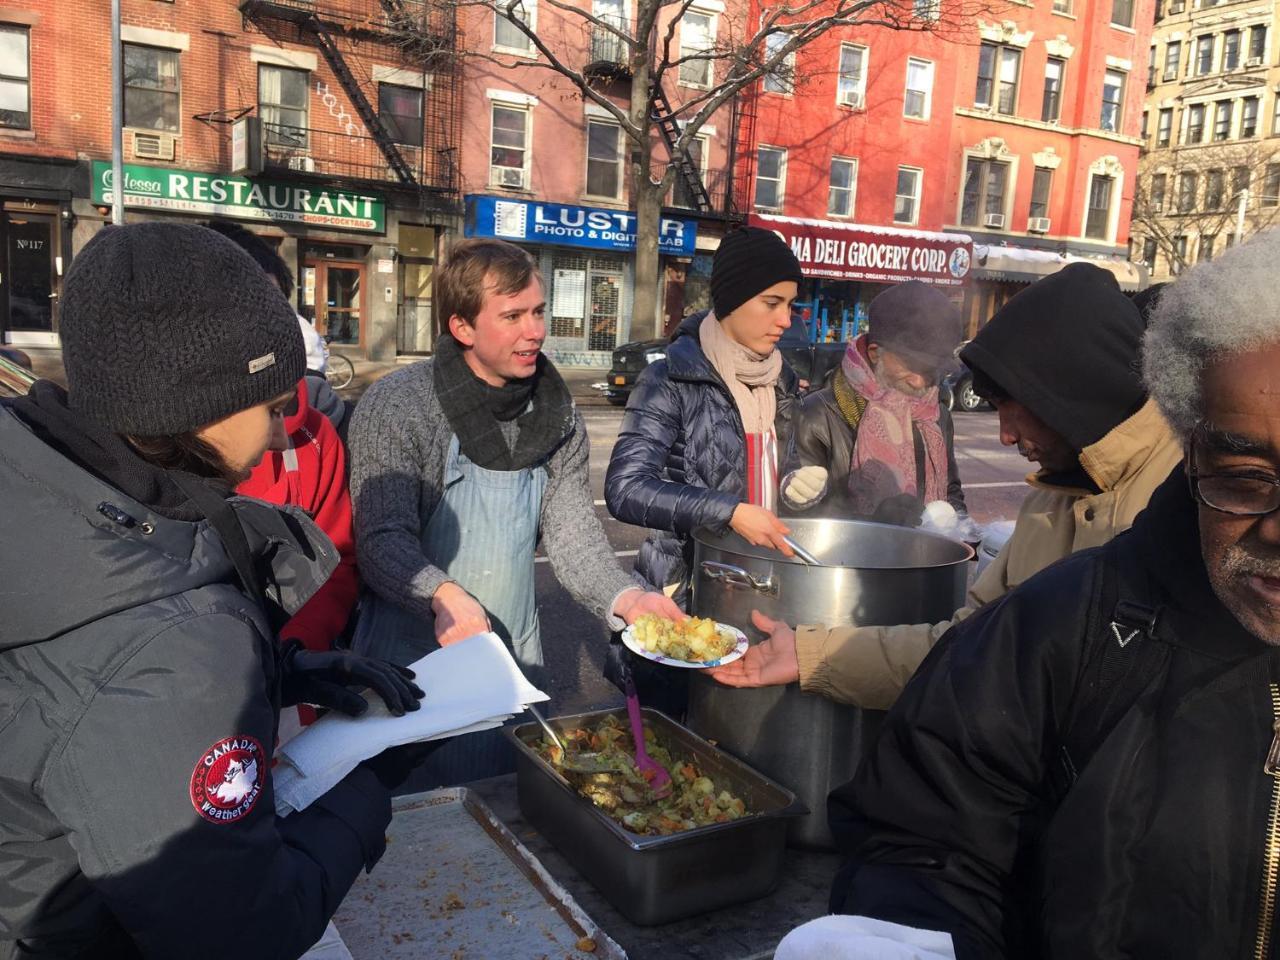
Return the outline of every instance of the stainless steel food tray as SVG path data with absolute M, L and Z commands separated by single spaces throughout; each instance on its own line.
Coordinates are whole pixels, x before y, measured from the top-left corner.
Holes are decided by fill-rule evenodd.
M 692 829 L 665 837 L 631 834 L 580 795 L 562 775 L 538 755 L 533 745 L 542 732 L 535 722 L 505 729 L 517 749 L 517 794 L 523 816 L 623 915 L 640 926 L 661 924 L 766 895 L 778 884 L 786 840 L 786 817 L 806 812 L 792 793 L 702 739 L 658 711 L 646 709 L 642 713 L 658 739 L 676 756 L 693 761 L 722 790 L 727 790 L 744 801 L 749 813 L 739 820 Z M 626 722 L 625 709 L 592 712 L 550 719 L 557 732 L 597 723 L 611 714 Z

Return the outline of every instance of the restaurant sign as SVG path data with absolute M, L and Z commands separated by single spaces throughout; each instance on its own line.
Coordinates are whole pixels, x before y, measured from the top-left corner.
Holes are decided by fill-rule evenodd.
M 792 248 L 806 277 L 891 283 L 914 279 L 940 286 L 955 286 L 963 283 L 972 265 L 972 241 L 968 235 L 880 228 L 826 221 L 753 214 L 751 224 L 775 232 Z
M 634 250 L 636 245 L 636 215 L 630 211 L 530 201 L 471 194 L 465 198 L 466 212 L 465 236 L 494 237 L 518 242 L 541 243 L 625 252 Z M 695 252 L 697 221 L 662 217 L 659 226 L 658 249 L 661 254 L 692 257 Z
M 125 206 L 261 221 L 296 223 L 318 227 L 383 233 L 386 224 L 385 201 L 376 197 L 325 188 L 257 179 L 251 180 L 231 175 L 127 164 L 123 166 L 124 184 L 124 202 Z M 106 204 L 112 203 L 112 165 L 96 160 L 92 167 L 92 202 Z

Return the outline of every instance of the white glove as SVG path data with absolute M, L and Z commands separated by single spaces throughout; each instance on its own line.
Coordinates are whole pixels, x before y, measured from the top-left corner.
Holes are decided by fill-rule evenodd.
M 818 501 L 826 492 L 828 476 L 828 469 L 815 465 L 801 467 L 793 472 L 784 480 L 783 497 L 794 507 L 800 509 L 808 507 Z

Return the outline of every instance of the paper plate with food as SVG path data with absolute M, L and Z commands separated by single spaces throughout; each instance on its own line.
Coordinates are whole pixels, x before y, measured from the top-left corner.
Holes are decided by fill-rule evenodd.
M 746 635 L 735 627 L 709 619 L 694 617 L 678 622 L 653 614 L 644 614 L 622 632 L 622 639 L 627 648 L 638 655 L 652 661 L 669 666 L 700 669 L 718 666 L 736 661 L 747 651 L 748 643 Z

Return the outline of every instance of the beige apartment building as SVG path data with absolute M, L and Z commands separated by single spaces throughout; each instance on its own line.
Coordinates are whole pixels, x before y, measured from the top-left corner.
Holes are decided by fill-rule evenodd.
M 1280 212 L 1280 51 L 1274 35 L 1276 0 L 1160 0 L 1149 53 L 1146 102 L 1142 120 L 1143 145 L 1135 193 L 1131 229 L 1131 259 L 1148 264 L 1154 281 L 1164 280 L 1275 223 Z

